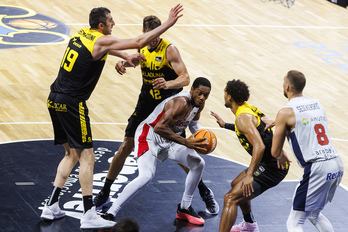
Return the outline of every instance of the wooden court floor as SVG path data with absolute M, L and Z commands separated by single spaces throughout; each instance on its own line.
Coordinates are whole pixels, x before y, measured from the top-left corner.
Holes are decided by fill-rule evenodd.
M 232 132 L 219 128 L 215 121 L 209 114 L 211 110 L 219 114 L 226 122 L 234 121 L 234 115 L 224 107 L 223 92 L 226 82 L 233 79 L 241 79 L 249 85 L 251 92 L 249 102 L 262 110 L 268 117 L 275 118 L 277 111 L 288 101 L 283 95 L 282 86 L 283 76 L 291 69 L 301 70 L 307 76 L 307 85 L 304 92 L 308 96 L 319 99 L 326 109 L 330 128 L 330 135 L 345 165 L 345 173 L 348 169 L 348 130 L 346 121 L 348 117 L 347 89 L 348 85 L 348 10 L 324 0 L 297 0 L 290 9 L 271 1 L 252 0 L 202 1 L 183 0 L 184 15 L 173 28 L 169 29 L 162 37 L 176 45 L 188 69 L 192 81 L 199 76 L 207 77 L 212 82 L 212 91 L 201 118 L 200 126 L 211 128 L 218 138 L 218 146 L 213 155 L 230 159 L 246 164 L 250 163 L 250 158 L 240 145 L 236 137 Z M 46 105 L 50 85 L 56 77 L 61 60 L 67 44 L 66 40 L 59 43 L 50 43 L 43 45 L 4 49 L 0 49 L 1 56 L 0 69 L 0 143 L 12 141 L 53 138 L 53 133 Z M 143 16 L 154 14 L 165 22 L 169 11 L 178 1 L 141 0 L 125 1 L 81 1 L 3 0 L 0 5 L 25 7 L 40 14 L 49 16 L 62 22 L 70 29 L 70 36 L 80 28 L 88 26 L 88 14 L 92 8 L 100 6 L 108 7 L 111 11 L 116 24 L 113 30 L 113 35 L 123 38 L 135 37 L 141 33 Z M 122 140 L 127 121 L 135 106 L 141 85 L 141 73 L 139 68 L 130 69 L 122 77 L 115 72 L 114 65 L 120 59 L 109 56 L 100 80 L 88 103 L 92 124 L 93 138 L 104 140 Z M 297 180 L 303 175 L 286 143 L 285 149 L 293 160 L 287 180 Z M 348 175 L 344 175 L 342 184 L 348 187 Z

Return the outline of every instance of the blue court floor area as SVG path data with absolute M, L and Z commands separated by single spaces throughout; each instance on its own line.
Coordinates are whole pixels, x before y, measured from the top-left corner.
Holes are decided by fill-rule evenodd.
M 54 146 L 52 140 L 34 140 L 0 144 L 0 189 L 0 231 L 19 231 L 28 232 L 32 231 L 49 232 L 55 232 L 80 231 L 80 218 L 83 211 L 80 186 L 78 182 L 78 164 L 73 170 L 62 192 L 63 194 L 60 199 L 60 207 L 68 214 L 65 218 L 50 222 L 40 220 L 41 209 L 51 190 L 57 166 L 65 152 L 61 146 Z M 197 189 L 191 206 L 207 221 L 203 227 L 193 225 L 187 222 L 176 219 L 176 208 L 181 199 L 183 193 L 186 174 L 177 164 L 168 160 L 163 163 L 158 162 L 156 175 L 152 182 L 145 187 L 131 200 L 124 207 L 116 217 L 116 221 L 123 217 L 132 217 L 138 221 L 142 232 L 195 232 L 202 231 L 213 232 L 218 231 L 224 195 L 230 188 L 230 182 L 246 167 L 232 161 L 212 156 L 204 156 L 206 163 L 203 179 L 207 186 L 212 189 L 220 206 L 220 213 L 214 217 L 204 214 L 205 203 L 201 200 Z M 290 210 L 293 192 L 297 183 L 298 182 L 283 182 L 271 189 L 252 201 L 253 214 L 258 223 L 261 232 L 286 232 L 285 224 Z M 96 158 L 93 193 L 97 194 L 102 187 L 112 156 L 121 143 L 116 141 L 95 141 L 94 145 Z M 323 213 L 331 222 L 336 232 L 347 232 L 348 222 L 348 211 L 347 206 L 348 192 L 343 187 L 339 187 L 333 201 L 326 206 Z M 115 200 L 126 184 L 137 176 L 137 168 L 136 161 L 130 157 L 116 182 L 112 185 L 112 200 Z M 308 232 L 317 231 L 309 221 L 305 223 L 304 231 Z M 237 223 L 243 219 L 239 209 Z

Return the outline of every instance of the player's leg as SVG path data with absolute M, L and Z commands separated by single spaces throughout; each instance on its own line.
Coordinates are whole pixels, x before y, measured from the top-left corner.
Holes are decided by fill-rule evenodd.
M 102 207 L 110 202 L 110 198 L 109 198 L 111 187 L 113 183 L 116 179 L 118 175 L 121 171 L 127 158 L 133 150 L 134 146 L 134 140 L 135 132 L 143 117 L 141 117 L 137 114 L 133 114 L 128 120 L 128 124 L 125 131 L 125 135 L 124 140 L 118 150 L 115 154 L 109 168 L 105 181 L 104 185 L 101 191 L 97 195 L 94 199 L 94 203 L 99 211 Z
M 242 213 L 251 213 L 250 204 L 250 200 L 255 197 L 254 193 L 249 197 L 243 197 L 243 189 L 241 189 L 242 181 L 246 175 L 246 170 L 243 170 L 231 183 L 231 190 L 225 194 L 224 199 L 224 205 L 220 221 L 220 226 L 219 231 L 222 232 L 226 231 L 230 231 L 236 220 L 238 210 L 238 206 L 243 206 Z M 244 221 L 237 225 L 237 227 L 241 227 L 245 229 L 244 227 L 248 228 Z M 254 189 L 257 188 L 255 180 L 253 184 Z M 258 231 L 257 226 L 254 231 Z
M 134 138 L 132 137 L 125 137 L 123 142 L 116 153 L 115 154 L 111 163 L 106 177 L 104 185 L 102 189 L 97 195 L 94 199 L 94 203 L 97 209 L 101 209 L 104 205 L 108 204 L 110 201 L 109 194 L 110 196 L 111 187 L 113 183 L 122 169 L 124 165 L 126 159 L 130 154 L 132 151 L 134 147 Z
M 304 211 L 294 210 L 292 207 L 286 224 L 288 232 L 303 232 L 303 226 L 306 220 L 309 216 L 311 213 L 312 212 Z
M 320 210 L 316 210 L 312 212 L 311 213 L 308 218 L 311 223 L 319 230 L 317 231 L 324 232 L 334 232 L 334 230 L 331 223 L 330 222 L 321 212 Z
M 187 147 L 173 143 L 173 152 L 169 153 L 168 159 L 181 164 L 189 168 L 189 171 L 185 180 L 185 188 L 181 202 L 178 206 L 177 212 L 177 216 L 179 219 L 183 219 L 187 220 L 191 223 L 199 225 L 203 225 L 205 220 L 195 213 L 191 205 L 194 191 L 197 187 L 202 175 L 204 169 L 205 163 L 204 159 L 199 155 L 192 149 L 188 149 Z
M 201 197 L 201 199 L 205 202 L 206 206 L 206 213 L 214 215 L 218 214 L 219 210 L 219 206 L 217 202 L 214 197 L 213 191 L 204 184 L 202 177 L 198 185 L 199 193 Z M 178 163 L 179 166 L 187 173 L 189 172 L 189 168 L 188 168 L 185 166 Z
M 137 177 L 128 184 L 126 186 L 123 191 L 112 205 L 104 216 L 106 218 L 109 220 L 114 220 L 114 218 L 119 211 L 131 198 L 137 194 L 139 190 L 150 182 L 153 178 L 155 174 L 156 168 L 156 158 L 155 149 L 150 149 L 142 155 L 137 159 L 139 173 Z
M 225 194 L 224 199 L 224 205 L 221 216 L 219 232 L 229 232 L 234 224 L 236 220 L 238 210 L 238 206 L 248 201 L 249 201 L 255 197 L 254 193 L 249 197 L 244 197 L 243 195 L 243 191 L 242 187 L 241 189 L 243 176 L 245 176 L 245 171 L 244 171 L 238 175 L 236 179 L 240 181 L 239 182 L 233 181 L 233 187 L 229 192 Z
M 60 162 L 57 169 L 56 176 L 54 181 L 52 190 L 48 200 L 43 209 L 41 216 L 42 219 L 48 220 L 52 220 L 61 218 L 65 216 L 65 212 L 64 212 L 59 208 L 59 204 L 58 202 L 60 193 L 66 181 L 69 176 L 72 169 L 78 161 L 78 157 L 75 155 L 70 153 L 70 148 L 68 144 L 69 143 L 64 143 L 63 145 L 65 149 L 65 156 Z

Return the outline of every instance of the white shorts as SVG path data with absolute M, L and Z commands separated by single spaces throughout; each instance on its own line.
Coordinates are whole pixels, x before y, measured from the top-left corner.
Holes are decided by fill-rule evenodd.
M 304 173 L 299 185 L 296 187 L 293 200 L 293 210 L 304 211 L 322 210 L 327 202 L 331 202 L 337 187 L 341 182 L 344 170 L 343 165 L 341 159 L 337 155 L 337 157 L 329 160 L 318 162 L 311 163 L 304 167 Z

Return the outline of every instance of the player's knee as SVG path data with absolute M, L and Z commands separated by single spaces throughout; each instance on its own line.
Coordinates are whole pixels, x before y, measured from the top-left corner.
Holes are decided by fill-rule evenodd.
M 135 139 L 131 138 L 126 137 L 120 147 L 118 152 L 117 153 L 121 156 L 127 157 L 132 151 L 134 147 L 134 140 Z
M 142 180 L 144 182 L 144 186 L 145 185 L 151 181 L 154 177 L 155 175 L 155 171 L 149 170 L 145 172 L 143 172 L 140 174 L 139 175 L 139 176 Z
M 303 231 L 302 228 L 302 226 L 296 221 L 292 219 L 294 218 L 289 217 L 286 223 L 286 225 L 288 232 L 296 232 Z
M 228 206 L 230 205 L 234 205 L 238 203 L 236 197 L 234 193 L 230 191 L 231 192 L 226 193 L 224 197 L 224 205 Z
M 192 170 L 196 170 L 203 171 L 204 167 L 205 167 L 205 163 L 204 159 L 199 156 L 191 156 L 188 158 L 190 162 L 190 169 Z

